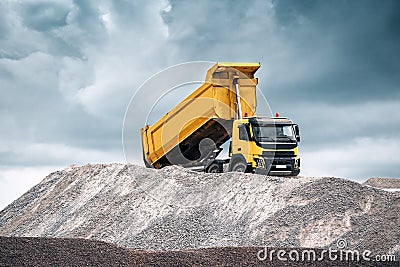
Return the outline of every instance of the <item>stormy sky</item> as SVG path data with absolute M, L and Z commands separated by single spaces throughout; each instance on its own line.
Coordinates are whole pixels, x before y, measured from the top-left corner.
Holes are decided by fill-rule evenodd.
M 302 174 L 314 176 L 337 176 L 362 181 L 370 177 L 399 177 L 400 119 L 400 1 L 343 1 L 295 1 L 227 1 L 93 1 L 51 0 L 27 1 L 6 0 L 0 3 L 0 210 L 50 172 L 75 164 L 114 162 L 124 162 L 121 141 L 121 132 L 125 110 L 132 95 L 147 78 L 169 66 L 190 61 L 231 61 L 260 62 L 262 67 L 257 73 L 260 89 L 266 96 L 272 111 L 290 117 L 300 125 L 302 138 L 300 151 L 302 159 Z M 142 124 L 131 131 L 137 133 Z

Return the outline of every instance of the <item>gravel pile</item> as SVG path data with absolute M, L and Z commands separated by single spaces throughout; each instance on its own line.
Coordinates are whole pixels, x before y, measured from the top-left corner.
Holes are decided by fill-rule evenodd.
M 227 247 L 213 248 L 179 251 L 142 251 L 120 247 L 115 245 L 99 241 L 80 239 L 42 238 L 4 237 L 0 237 L 0 266 L 109 266 L 229 266 L 272 266 L 276 267 L 291 266 L 333 266 L 337 267 L 344 266 L 399 266 L 397 262 L 380 262 L 366 261 L 360 258 L 360 261 L 333 261 L 328 258 L 318 261 L 309 261 L 305 260 L 291 261 L 279 261 L 276 256 L 271 260 L 267 259 L 260 261 L 257 256 L 258 252 L 265 249 L 260 247 Z M 278 250 L 281 248 L 268 248 L 268 251 L 274 250 Z M 290 249 L 285 249 L 285 253 L 290 253 Z
M 207 247 L 252 246 L 334 248 L 339 241 L 346 244 L 346 249 L 371 250 L 373 254 L 400 254 L 400 192 L 388 192 L 340 178 L 276 177 L 237 173 L 209 174 L 196 173 L 177 167 L 172 167 L 156 170 L 128 164 L 99 164 L 70 168 L 50 174 L 40 183 L 0 212 L 0 236 L 82 238 L 100 240 L 131 248 L 157 250 L 171 250 L 194 249 Z
M 362 184 L 365 185 L 366 185 L 378 188 L 389 189 L 395 189 L 400 190 L 400 178 L 371 178 L 369 179 Z

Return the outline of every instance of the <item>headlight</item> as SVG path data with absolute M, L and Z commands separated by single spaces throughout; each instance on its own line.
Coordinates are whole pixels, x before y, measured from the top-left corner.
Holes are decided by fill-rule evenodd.
M 265 162 L 263 158 L 254 158 L 255 162 L 256 162 L 256 166 L 259 168 L 265 168 Z
M 296 168 L 300 168 L 300 158 L 299 158 L 295 160 L 295 166 Z

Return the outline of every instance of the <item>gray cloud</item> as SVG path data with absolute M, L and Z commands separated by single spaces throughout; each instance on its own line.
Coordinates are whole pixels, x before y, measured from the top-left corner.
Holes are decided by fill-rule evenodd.
M 55 2 L 51 3 L 47 2 L 28 2 L 21 6 L 21 16 L 25 25 L 30 28 L 36 31 L 48 31 L 58 27 L 62 27 L 67 25 L 67 18 L 69 11 L 69 7 L 64 4 L 66 3 L 59 2 Z
M 320 62 L 320 66 L 314 65 L 305 74 L 309 79 L 305 78 L 300 89 L 298 84 L 289 84 L 290 91 L 297 97 L 302 98 L 302 95 L 311 96 L 313 100 L 325 102 L 328 96 L 330 101 L 343 102 L 365 101 L 372 98 L 385 100 L 394 97 L 399 97 L 398 88 L 400 77 L 398 70 L 400 66 L 399 62 L 392 59 L 400 56 L 400 22 L 399 3 L 395 1 L 378 2 L 374 1 L 365 1 L 361 6 L 359 1 L 338 1 L 332 2 L 320 1 L 301 3 L 294 1 L 278 1 L 276 7 L 277 20 L 283 23 L 294 37 L 292 44 L 298 47 L 295 52 L 299 55 L 307 56 L 300 64 L 316 57 L 323 56 L 324 60 Z M 323 69 L 325 73 L 319 73 L 317 68 Z M 307 94 L 303 94 L 303 90 L 307 90 Z M 317 71 L 317 76 L 312 74 Z

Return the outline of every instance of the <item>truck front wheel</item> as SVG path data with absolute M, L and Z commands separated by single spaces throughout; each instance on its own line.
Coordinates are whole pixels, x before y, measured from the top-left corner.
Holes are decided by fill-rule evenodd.
M 242 172 L 242 173 L 246 172 L 247 166 L 248 165 L 241 161 L 237 161 L 233 164 L 232 169 L 232 171 L 237 172 Z
M 298 170 L 293 170 L 291 176 L 297 176 L 300 172 L 299 168 Z

